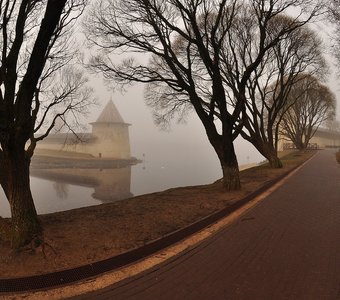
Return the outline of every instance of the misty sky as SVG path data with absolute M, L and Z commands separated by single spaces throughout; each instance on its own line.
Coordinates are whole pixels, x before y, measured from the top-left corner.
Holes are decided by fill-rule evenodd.
M 91 122 L 95 120 L 109 99 L 113 100 L 117 108 L 120 112 L 125 122 L 132 124 L 130 127 L 130 138 L 132 155 L 141 159 L 144 153 L 149 160 L 165 161 L 173 161 L 175 158 L 184 162 L 190 160 L 197 162 L 201 160 L 208 160 L 211 164 L 212 168 L 220 168 L 217 157 L 205 134 L 204 128 L 200 121 L 193 111 L 188 117 L 186 123 L 178 125 L 174 119 L 172 125 L 169 131 L 162 130 L 155 125 L 152 118 L 152 113 L 150 108 L 146 106 L 143 98 L 144 86 L 140 84 L 129 87 L 125 93 L 110 90 L 104 85 L 98 73 L 96 80 L 92 81 L 98 101 L 98 106 L 92 108 L 92 114 L 87 118 Z M 235 143 L 235 147 L 239 164 L 244 164 L 263 161 L 264 158 L 251 144 L 239 137 Z M 334 75 L 330 83 L 331 90 L 336 94 L 338 99 L 340 95 L 337 82 Z M 337 111 L 337 115 L 340 116 L 340 108 L 338 104 Z
M 89 120 L 94 121 L 107 101 L 111 98 L 120 112 L 125 122 L 132 124 L 130 127 L 130 138 L 132 155 L 142 159 L 143 152 L 149 158 L 160 160 L 163 158 L 166 160 L 166 156 L 176 157 L 180 160 L 210 160 L 213 165 L 219 168 L 219 165 L 217 157 L 205 134 L 204 128 L 200 121 L 194 112 L 190 113 L 185 123 L 178 124 L 174 118 L 170 130 L 166 131 L 162 130 L 154 124 L 151 109 L 145 105 L 143 97 L 144 86 L 141 84 L 130 87 L 125 93 L 115 92 L 108 90 L 99 79 L 101 75 L 98 75 L 98 80 L 95 80 L 96 84 L 95 90 L 99 105 L 91 110 L 94 112 L 89 116 Z M 236 142 L 236 149 L 240 165 L 250 162 L 258 162 L 264 160 L 254 147 L 247 142 L 240 139 Z M 104 86 L 98 88 L 99 84 Z

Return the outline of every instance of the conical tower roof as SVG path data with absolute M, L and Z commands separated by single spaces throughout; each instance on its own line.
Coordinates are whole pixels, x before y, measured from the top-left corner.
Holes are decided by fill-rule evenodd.
M 108 102 L 99 116 L 95 123 L 118 123 L 125 124 L 125 123 L 119 112 L 111 99 Z

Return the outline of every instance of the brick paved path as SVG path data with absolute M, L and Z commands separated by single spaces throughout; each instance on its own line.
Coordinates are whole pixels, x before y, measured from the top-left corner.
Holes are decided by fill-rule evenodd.
M 287 299 L 340 299 L 340 165 L 336 164 L 334 152 L 324 149 L 282 186 L 252 210 L 241 217 L 239 221 L 224 229 L 195 248 L 170 260 L 158 267 L 108 288 L 80 297 L 82 299 L 101 299 L 126 300 L 133 299 L 168 300 L 251 299 L 272 300 Z

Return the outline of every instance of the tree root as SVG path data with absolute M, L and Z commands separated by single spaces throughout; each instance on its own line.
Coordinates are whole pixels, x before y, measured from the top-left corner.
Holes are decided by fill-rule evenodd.
M 52 245 L 45 241 L 44 240 L 40 246 L 41 246 L 41 251 L 44 257 L 44 259 L 47 259 L 46 250 L 49 249 L 53 252 L 54 256 L 57 257 L 58 255 L 57 251 L 56 251 Z
M 33 254 L 40 254 L 40 252 L 45 260 L 46 260 L 50 258 L 54 258 L 54 261 L 59 255 L 57 251 L 49 242 L 45 241 L 44 237 L 41 234 L 40 236 L 36 236 L 30 243 L 23 246 L 22 247 L 13 249 L 13 253 L 26 252 Z

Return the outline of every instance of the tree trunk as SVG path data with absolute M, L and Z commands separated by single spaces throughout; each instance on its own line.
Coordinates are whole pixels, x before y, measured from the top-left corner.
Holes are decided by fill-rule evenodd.
M 305 150 L 306 147 L 305 146 L 303 142 L 299 140 L 294 142 L 296 149 L 300 150 L 301 151 Z
M 251 134 L 249 135 L 243 132 L 241 132 L 241 136 L 255 147 L 269 162 L 270 167 L 273 168 L 281 168 L 283 167 L 282 163 L 277 154 L 277 148 L 274 141 L 273 137 L 269 134 L 268 133 L 268 137 L 266 140 L 259 134 L 253 131 L 252 131 L 251 127 L 247 126 L 246 127 Z
M 17 248 L 31 242 L 33 240 L 39 238 L 42 233 L 42 227 L 37 215 L 30 188 L 29 170 L 30 162 L 30 158 L 26 156 L 25 151 L 17 149 L 13 151 L 4 153 L 4 167 L 6 174 L 6 178 L 2 183 L 6 195 L 9 202 L 12 216 L 11 221 L 11 232 L 10 234 L 12 243 L 12 247 Z
M 257 148 L 262 155 L 269 161 L 269 164 L 271 168 L 282 168 L 283 166 L 283 165 L 277 154 L 277 151 L 271 143 L 262 143 L 261 147 Z
M 273 144 L 267 141 L 264 141 L 260 138 L 255 138 L 254 136 L 250 137 L 246 135 L 241 133 L 242 137 L 251 143 L 268 161 L 271 168 L 281 168 L 284 166 L 283 165 L 277 154 L 277 150 Z
M 223 187 L 228 191 L 240 190 L 241 188 L 238 163 L 234 148 L 233 142 L 224 136 L 224 140 L 221 139 L 218 144 L 214 143 L 213 145 L 218 156 L 221 166 L 223 174 Z
M 269 153 L 267 157 L 266 158 L 268 159 L 270 167 L 273 168 L 282 168 L 283 166 L 283 165 L 281 161 L 277 155 L 278 154 L 275 154 Z
M 239 174 L 239 170 L 238 165 L 236 160 L 236 163 L 232 164 L 231 163 L 221 162 L 222 169 L 223 173 L 223 187 L 228 191 L 240 190 L 241 186 Z

